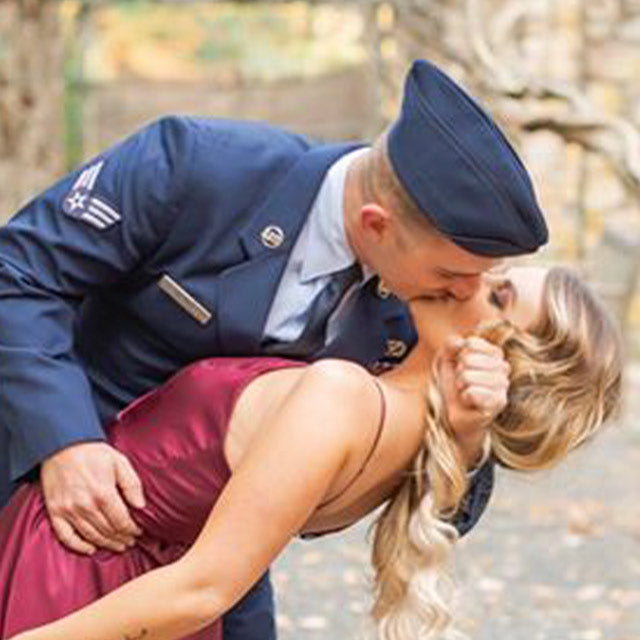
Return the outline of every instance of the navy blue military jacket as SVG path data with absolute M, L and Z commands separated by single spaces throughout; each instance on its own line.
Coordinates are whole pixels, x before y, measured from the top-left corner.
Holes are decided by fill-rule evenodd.
M 13 481 L 34 469 L 48 455 L 75 442 L 104 438 L 103 426 L 131 400 L 156 386 L 189 362 L 205 357 L 261 355 L 263 327 L 287 259 L 329 165 L 358 144 L 316 145 L 303 137 L 259 123 L 169 117 L 152 124 L 69 175 L 23 208 L 0 232 L 0 466 Z M 367 364 L 404 355 L 396 345 L 413 343 L 416 337 L 403 304 L 376 288 L 374 280 L 362 290 L 356 308 L 336 342 L 309 357 L 339 356 Z M 475 513 L 463 531 L 478 517 L 490 492 L 491 473 L 486 474 L 482 490 L 474 493 Z

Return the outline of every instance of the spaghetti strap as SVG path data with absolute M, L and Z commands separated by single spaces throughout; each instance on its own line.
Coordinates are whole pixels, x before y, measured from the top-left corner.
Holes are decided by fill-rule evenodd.
M 357 473 L 351 480 L 339 493 L 318 505 L 317 509 L 321 508 L 333 502 L 343 495 L 356 481 L 364 471 L 374 452 L 381 437 L 386 416 L 386 399 L 381 385 L 375 377 L 372 377 L 380 395 L 381 407 L 380 417 L 376 435 L 373 443 L 363 464 Z

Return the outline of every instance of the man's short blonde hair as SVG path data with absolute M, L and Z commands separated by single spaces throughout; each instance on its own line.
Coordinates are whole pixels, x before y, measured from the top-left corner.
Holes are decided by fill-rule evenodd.
M 386 130 L 376 139 L 368 156 L 368 165 L 365 171 L 365 192 L 368 197 L 390 209 L 411 226 L 417 225 L 437 233 L 436 228 L 425 213 L 421 210 L 401 183 L 393 168 L 387 149 L 387 140 L 388 132 Z

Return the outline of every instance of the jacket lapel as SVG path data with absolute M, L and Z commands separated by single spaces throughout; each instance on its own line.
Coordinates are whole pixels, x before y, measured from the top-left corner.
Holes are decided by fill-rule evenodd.
M 238 234 L 238 239 L 245 251 L 247 260 L 223 271 L 217 278 L 218 293 L 217 316 L 219 338 L 222 352 L 227 355 L 246 355 L 259 354 L 263 330 L 270 307 L 289 256 L 328 169 L 338 158 L 362 145 L 355 144 L 322 145 L 309 150 L 298 160 Z
M 339 357 L 355 361 L 365 365 L 380 361 L 399 362 L 416 341 L 416 335 L 405 305 L 394 295 L 380 295 L 380 291 L 378 278 L 372 278 L 360 291 L 355 303 L 345 319 L 338 336 L 329 344 L 315 354 L 313 359 L 328 357 Z M 389 349 L 392 344 L 405 346 L 395 356 L 389 355 Z

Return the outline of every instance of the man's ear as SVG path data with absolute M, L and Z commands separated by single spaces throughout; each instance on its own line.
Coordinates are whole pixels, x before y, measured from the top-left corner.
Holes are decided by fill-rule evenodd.
M 387 237 L 391 230 L 393 223 L 391 214 L 386 208 L 376 203 L 367 203 L 362 206 L 360 210 L 359 221 L 363 235 L 376 242 L 380 242 Z

